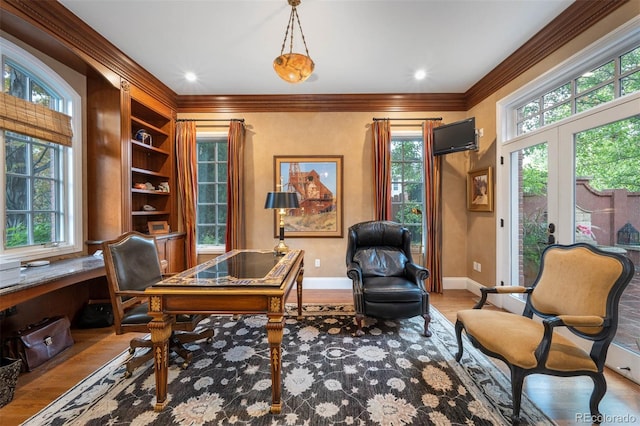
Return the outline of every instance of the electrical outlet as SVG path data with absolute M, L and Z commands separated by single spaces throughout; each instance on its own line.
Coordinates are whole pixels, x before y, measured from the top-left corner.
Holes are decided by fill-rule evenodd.
M 320 267 L 320 259 L 315 259 L 315 267 L 318 268 Z
M 473 269 L 476 271 L 481 272 L 481 264 L 479 262 L 475 262 L 474 260 L 473 265 Z

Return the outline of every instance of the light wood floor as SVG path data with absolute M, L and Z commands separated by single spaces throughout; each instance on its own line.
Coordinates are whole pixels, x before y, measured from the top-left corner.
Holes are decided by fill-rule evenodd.
M 13 401 L 6 406 L 0 409 L 0 423 L 4 426 L 17 425 L 36 413 L 98 368 L 125 350 L 132 334 L 116 336 L 111 328 L 90 330 L 71 330 L 76 344 L 52 360 L 33 371 L 20 376 Z M 525 391 L 538 406 L 561 426 L 585 424 L 577 419 L 578 414 L 588 412 L 588 401 L 592 388 L 591 380 L 587 378 L 562 378 L 534 375 L 525 380 Z M 608 390 L 600 407 L 602 412 L 608 415 L 627 416 L 632 420 L 629 424 L 637 424 L 640 420 L 640 386 L 611 371 L 607 371 Z M 453 322 L 457 311 L 472 307 L 476 300 L 476 296 L 464 290 L 448 290 L 443 294 L 431 294 L 431 304 Z M 304 290 L 303 301 L 309 303 L 351 303 L 351 290 Z M 609 422 L 603 424 L 622 424 Z M 505 369 L 504 365 L 498 367 Z

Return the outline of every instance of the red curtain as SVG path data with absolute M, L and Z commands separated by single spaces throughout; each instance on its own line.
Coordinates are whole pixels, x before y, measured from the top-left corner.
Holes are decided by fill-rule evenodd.
M 433 129 L 441 124 L 428 119 L 423 125 L 424 155 L 425 189 L 425 238 L 426 248 L 424 256 L 424 265 L 430 271 L 429 286 L 428 292 L 442 293 L 443 288 L 442 283 L 442 268 L 441 264 L 442 254 L 442 219 L 441 196 L 441 173 L 442 161 L 441 156 L 433 156 Z
M 391 205 L 391 139 L 390 123 L 388 119 L 374 121 L 372 125 L 373 141 L 373 149 L 374 193 L 374 220 L 391 220 L 392 216 Z
M 196 237 L 196 228 L 197 224 L 196 207 L 198 191 L 197 180 L 197 157 L 196 134 L 196 126 L 195 121 L 178 121 L 176 127 L 176 147 L 178 188 L 186 235 L 186 254 L 187 268 L 197 266 Z
M 228 136 L 228 157 L 227 180 L 227 221 L 225 241 L 226 251 L 237 249 L 244 248 L 245 240 L 243 221 L 244 214 L 243 203 L 243 180 L 245 128 L 244 123 L 238 120 L 232 120 L 230 124 Z

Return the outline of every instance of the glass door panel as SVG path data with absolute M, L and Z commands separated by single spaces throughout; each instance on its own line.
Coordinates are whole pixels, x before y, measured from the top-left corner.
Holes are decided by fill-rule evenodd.
M 602 249 L 626 255 L 633 261 L 636 269 L 636 275 L 623 294 L 620 303 L 619 327 L 614 344 L 640 355 L 640 311 L 638 303 L 640 302 L 640 242 L 638 236 L 640 225 L 640 136 L 640 114 L 632 117 L 598 126 L 587 130 L 580 131 L 574 134 L 575 156 L 575 167 L 574 176 L 575 192 L 574 219 L 575 229 L 574 238 L 576 242 L 586 242 L 597 246 Z
M 522 286 L 531 285 L 536 278 L 540 262 L 540 255 L 548 242 L 548 230 L 549 226 L 548 215 L 548 142 L 543 142 L 516 151 L 511 153 L 511 162 L 514 173 L 517 177 L 517 184 L 513 194 L 516 198 L 512 206 L 514 223 L 518 228 L 517 257 L 517 276 L 512 276 L 512 283 Z

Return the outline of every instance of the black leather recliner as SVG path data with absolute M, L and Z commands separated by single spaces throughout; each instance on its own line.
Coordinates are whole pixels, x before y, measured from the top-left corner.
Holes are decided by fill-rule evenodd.
M 396 319 L 409 318 L 420 315 L 424 318 L 424 335 L 428 337 L 432 335 L 428 328 L 430 320 L 429 307 L 429 294 L 426 290 L 425 281 L 429 276 L 429 271 L 413 262 L 410 246 L 411 240 L 410 231 L 397 223 L 389 221 L 371 221 L 357 224 L 349 227 L 346 259 L 347 275 L 353 282 L 353 293 L 357 327 L 356 335 L 362 335 L 362 321 L 365 316 L 387 319 Z

